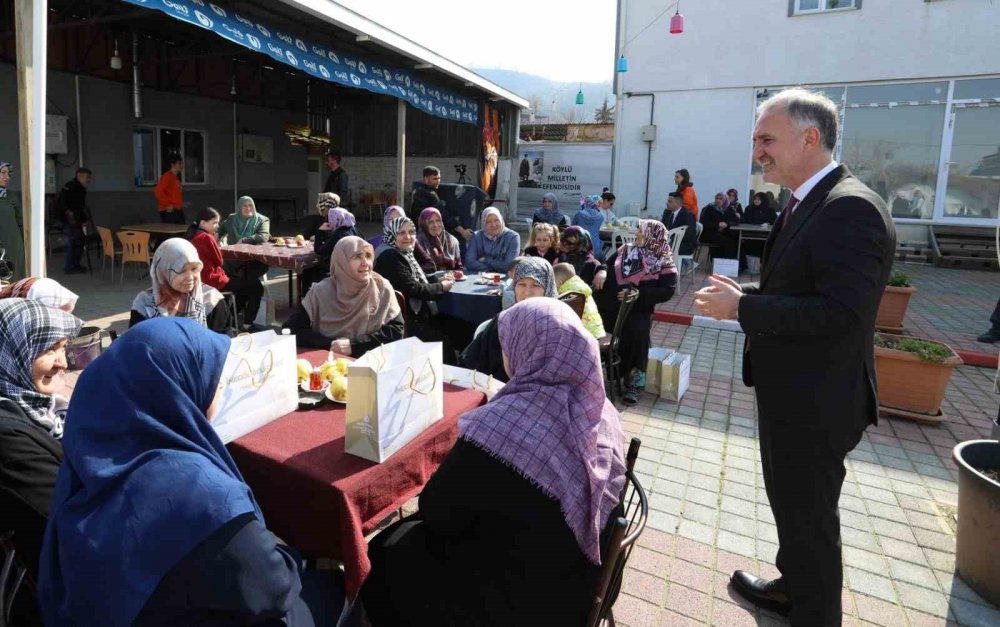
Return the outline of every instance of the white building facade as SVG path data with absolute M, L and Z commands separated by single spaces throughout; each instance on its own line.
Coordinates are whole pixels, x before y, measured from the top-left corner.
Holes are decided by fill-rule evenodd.
M 756 105 L 786 87 L 800 85 L 822 90 L 841 106 L 841 135 L 835 156 L 887 201 L 903 239 L 920 240 L 932 223 L 995 227 L 1000 207 L 1000 3 L 983 0 L 691 0 L 680 3 L 686 21 L 684 34 L 669 35 L 669 20 L 675 11 L 668 0 L 619 0 L 617 51 L 628 60 L 628 72 L 615 74 L 619 108 L 614 149 L 613 188 L 621 204 L 640 203 L 650 216 L 660 216 L 668 192 L 674 191 L 673 173 L 682 167 L 689 170 L 702 206 L 711 202 L 715 193 L 735 187 L 745 205 L 750 190 L 781 192 L 763 184 L 750 153 Z

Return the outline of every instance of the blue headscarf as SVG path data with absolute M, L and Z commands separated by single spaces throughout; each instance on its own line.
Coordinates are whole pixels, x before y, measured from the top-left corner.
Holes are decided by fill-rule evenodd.
M 156 589 L 163 577 L 199 544 L 239 515 L 254 512 L 263 525 L 263 518 L 238 469 L 205 415 L 215 396 L 231 340 L 185 318 L 156 318 L 135 326 L 83 372 L 72 396 L 63 442 L 66 458 L 59 472 L 40 562 L 39 603 L 46 624 L 130 626 Z
M 552 203 L 552 207 L 549 211 L 542 206 L 534 212 L 534 218 L 535 222 L 542 222 L 558 226 L 561 223 L 566 219 L 565 215 L 560 212 L 558 208 L 559 203 L 557 197 L 554 193 L 549 192 L 543 195 L 543 200 L 550 200 Z
M 600 210 L 597 206 L 600 196 L 596 195 L 588 197 L 581 197 L 581 210 L 576 213 L 573 218 L 572 224 L 581 227 L 589 233 L 594 247 L 593 253 L 596 259 L 603 260 L 604 256 L 603 251 L 603 247 L 599 245 L 601 241 L 600 236 L 600 230 L 604 223 L 604 218 Z

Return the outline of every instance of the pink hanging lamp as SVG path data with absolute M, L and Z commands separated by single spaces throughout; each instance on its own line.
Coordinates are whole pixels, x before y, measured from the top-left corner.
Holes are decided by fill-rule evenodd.
M 670 28 L 669 32 L 672 34 L 679 34 L 684 32 L 684 16 L 679 11 L 679 0 L 678 5 L 675 15 L 671 17 L 670 24 Z

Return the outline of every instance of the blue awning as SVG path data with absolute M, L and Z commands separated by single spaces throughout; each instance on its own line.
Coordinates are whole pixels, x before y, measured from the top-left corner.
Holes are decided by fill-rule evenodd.
M 242 16 L 231 9 L 203 0 L 124 0 L 129 3 L 162 12 L 174 18 L 210 31 L 236 44 L 261 53 L 319 79 L 342 85 L 402 99 L 421 111 L 442 118 L 473 124 L 478 124 L 478 104 L 474 99 L 453 94 L 418 79 L 409 71 L 365 61 L 276 30 Z

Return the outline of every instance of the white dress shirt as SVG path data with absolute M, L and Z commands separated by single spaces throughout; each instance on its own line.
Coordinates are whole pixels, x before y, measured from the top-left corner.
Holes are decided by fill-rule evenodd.
M 839 164 L 834 160 L 830 160 L 832 161 L 824 167 L 794 190 L 793 195 L 798 201 L 791 211 L 793 212 L 812 190 L 825 176 L 838 167 Z

